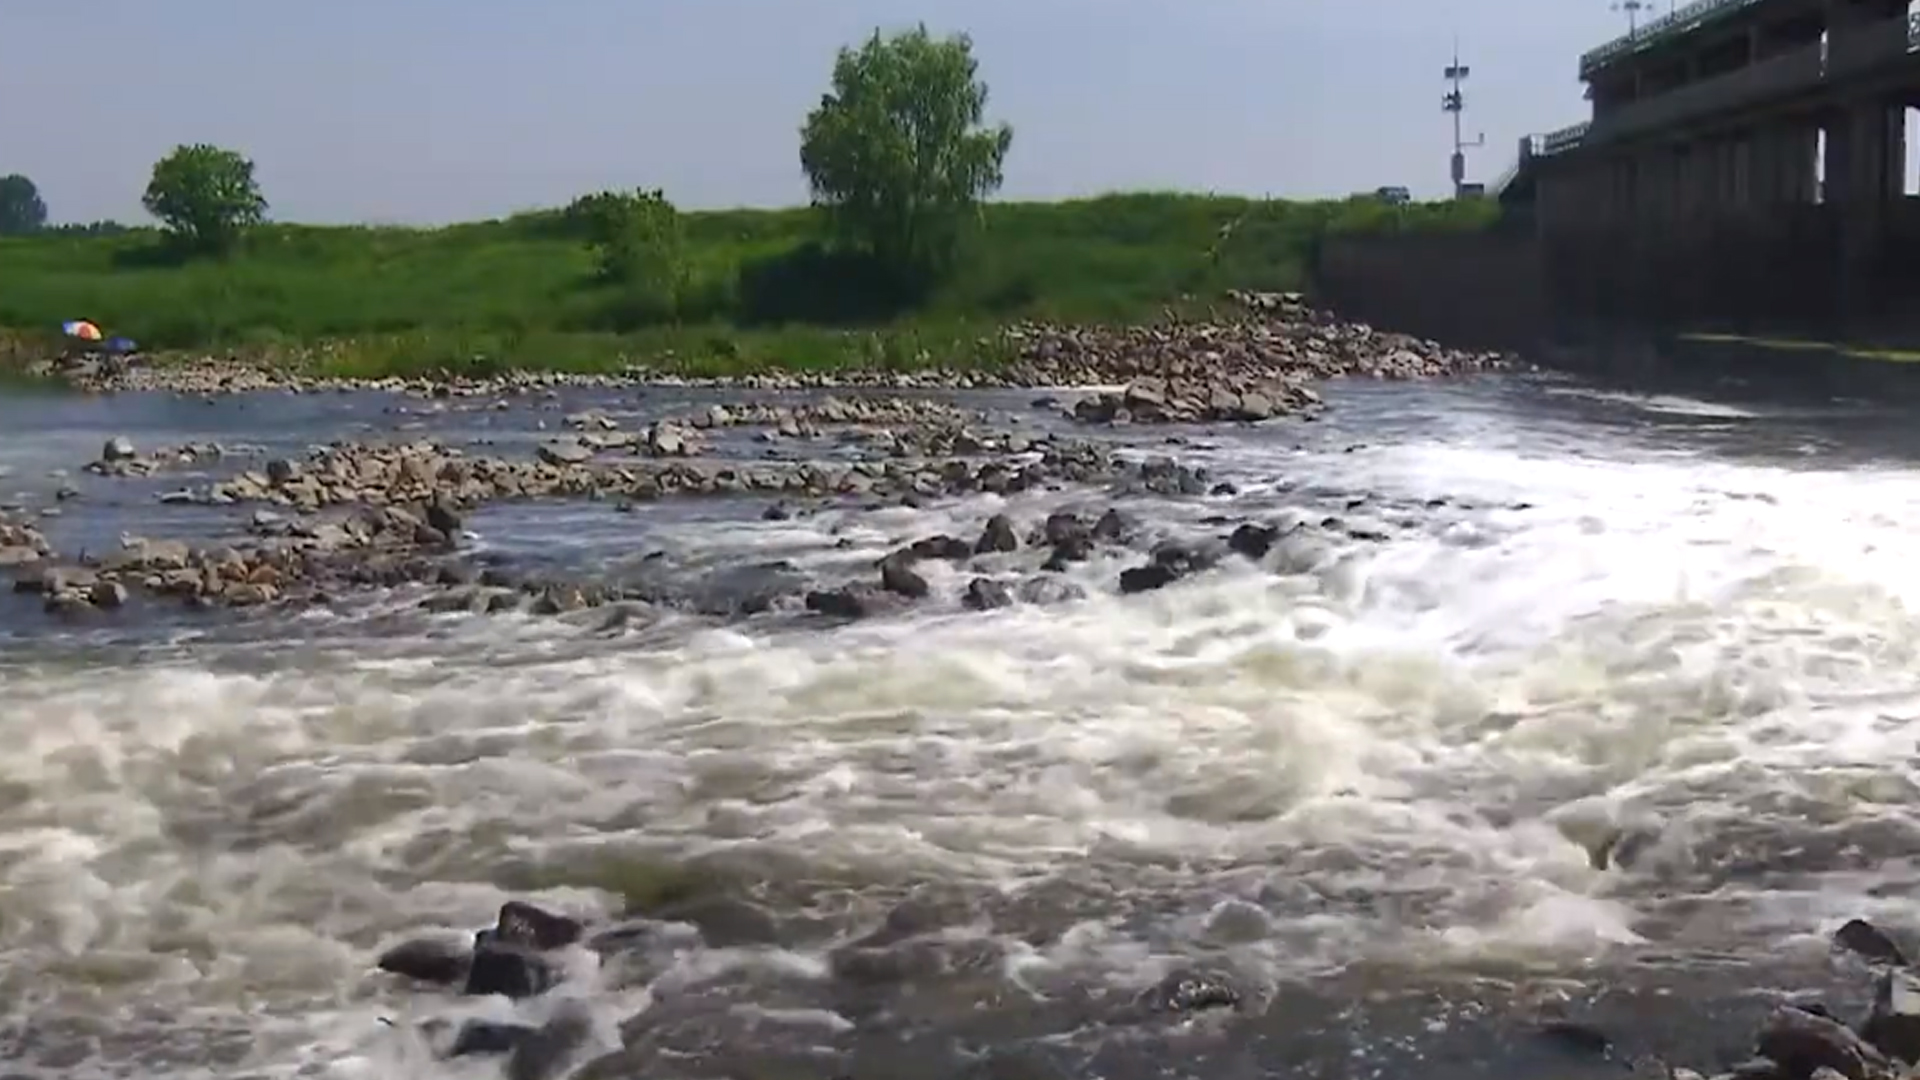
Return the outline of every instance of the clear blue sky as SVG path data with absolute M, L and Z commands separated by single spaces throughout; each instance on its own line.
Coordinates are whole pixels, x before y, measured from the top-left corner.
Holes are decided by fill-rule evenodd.
M 56 220 L 144 220 L 137 201 L 152 161 L 176 143 L 207 141 L 253 156 L 275 219 L 323 222 L 437 222 L 502 214 L 607 187 L 659 186 L 684 207 L 804 202 L 796 129 L 824 88 L 836 46 L 924 19 L 935 31 L 969 31 L 991 90 L 990 114 L 1015 126 L 1005 197 L 1050 197 L 1149 187 L 1317 197 L 1404 183 L 1425 196 L 1445 191 L 1450 132 L 1439 104 L 1453 34 L 1470 64 L 1468 131 L 1484 130 L 1488 146 L 1470 159 L 1475 177 L 1490 180 L 1512 160 L 1516 138 L 1583 118 L 1576 56 L 1625 28 L 1607 0 L 309 0 L 0 0 L 0 173 L 25 172 L 39 184 Z

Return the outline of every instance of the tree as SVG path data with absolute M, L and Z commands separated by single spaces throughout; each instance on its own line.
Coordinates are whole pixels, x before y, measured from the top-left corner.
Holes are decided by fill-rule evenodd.
M 982 126 L 988 94 L 966 34 L 936 40 L 924 26 L 886 39 L 877 31 L 860 49 L 841 48 L 832 71 L 831 89 L 807 118 L 802 130 L 801 160 L 816 203 L 827 210 L 837 236 L 866 251 L 895 272 L 917 278 L 936 276 L 950 267 L 967 222 L 977 217 L 979 204 L 1003 183 L 1002 166 L 1013 136 L 1009 125 Z
M 0 235 L 22 235 L 39 231 L 46 225 L 48 212 L 35 184 L 23 174 L 0 176 Z
M 255 179 L 253 162 L 236 152 L 205 144 L 179 146 L 155 165 L 142 202 L 149 213 L 163 222 L 177 240 L 193 250 L 218 253 L 229 251 L 248 229 L 262 222 L 268 206 Z
M 604 283 L 622 286 L 625 296 L 621 306 L 623 322 L 655 322 L 674 316 L 687 282 L 684 230 L 681 214 L 660 189 L 630 192 L 603 192 L 581 197 L 568 207 L 567 216 L 585 235 L 596 256 L 598 276 Z

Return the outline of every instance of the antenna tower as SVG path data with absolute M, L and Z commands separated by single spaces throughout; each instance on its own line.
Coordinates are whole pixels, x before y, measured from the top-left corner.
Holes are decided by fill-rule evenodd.
M 1484 146 L 1484 132 L 1470 142 L 1464 139 L 1462 126 L 1465 101 L 1462 87 L 1472 70 L 1460 62 L 1458 44 L 1456 39 L 1451 64 L 1445 69 L 1444 76 L 1451 88 L 1443 97 L 1443 111 L 1452 115 L 1453 135 L 1453 150 L 1450 162 L 1450 173 L 1456 199 L 1465 196 L 1466 174 L 1466 150 Z M 1645 0 L 1623 0 L 1637 3 Z

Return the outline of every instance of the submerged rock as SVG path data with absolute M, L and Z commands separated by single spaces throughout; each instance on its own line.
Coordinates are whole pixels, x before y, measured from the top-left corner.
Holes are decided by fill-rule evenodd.
M 411 939 L 386 951 L 376 961 L 377 969 L 420 981 L 442 985 L 452 985 L 464 980 L 471 960 L 471 951 L 459 943 L 437 939 Z

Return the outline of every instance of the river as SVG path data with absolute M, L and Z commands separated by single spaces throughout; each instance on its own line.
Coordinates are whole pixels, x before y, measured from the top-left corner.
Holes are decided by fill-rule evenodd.
M 1123 437 L 1207 469 L 1237 494 L 1118 501 L 1160 533 L 1218 532 L 1218 520 L 1340 517 L 1386 538 L 1293 546 L 1143 596 L 1117 596 L 1111 559 L 1074 567 L 1088 600 L 979 614 L 939 601 L 908 615 L 825 629 L 808 617 L 596 619 L 423 614 L 411 595 L 349 598 L 338 609 L 268 617 L 129 611 L 72 624 L 8 596 L 0 616 L 0 1074 L 40 1077 L 492 1077 L 498 1061 L 431 1062 L 414 1021 L 512 1011 L 406 988 L 370 969 L 377 949 L 423 930 L 484 926 L 513 897 L 604 919 L 650 877 L 694 874 L 721 898 L 720 929 L 657 928 L 631 956 L 579 970 L 564 991 L 592 1009 L 609 1049 L 626 1023 L 638 1076 L 1383 1076 L 1620 1075 L 1530 1035 L 1520 1018 L 1556 1008 L 1595 1018 L 1650 1050 L 1739 1059 L 1759 989 L 1820 987 L 1835 977 L 1825 936 L 1852 915 L 1912 925 L 1920 719 L 1920 444 L 1905 406 L 1740 390 L 1636 393 L 1562 377 L 1512 375 L 1424 385 L 1333 385 L 1322 421 Z M 182 478 L 102 479 L 78 470 L 115 434 L 148 448 L 208 439 L 283 452 L 396 429 L 524 447 L 563 412 L 597 404 L 636 417 L 741 395 L 690 391 L 571 393 L 535 408 L 457 414 L 360 394 L 87 398 L 0 390 L 0 502 L 41 508 L 63 484 L 78 490 L 44 526 L 62 550 L 109 547 L 122 534 L 217 535 L 246 511 L 156 504 Z M 1055 507 L 1114 504 L 1099 492 L 1068 491 L 766 521 L 758 501 L 662 503 L 625 515 L 602 503 L 489 508 L 467 522 L 483 552 L 542 566 L 620 566 L 659 551 L 689 574 L 775 557 L 824 575 L 934 531 L 971 537 L 996 509 L 1030 524 Z M 1217 971 L 1243 994 L 1238 1009 L 1174 1020 L 1124 1007 L 1174 972 Z M 892 912 L 929 933 L 885 976 L 837 968 L 829 953 Z M 1596 871 L 1581 844 L 1610 820 L 1643 830 L 1632 865 Z M 1031 393 L 988 402 L 1023 416 Z

